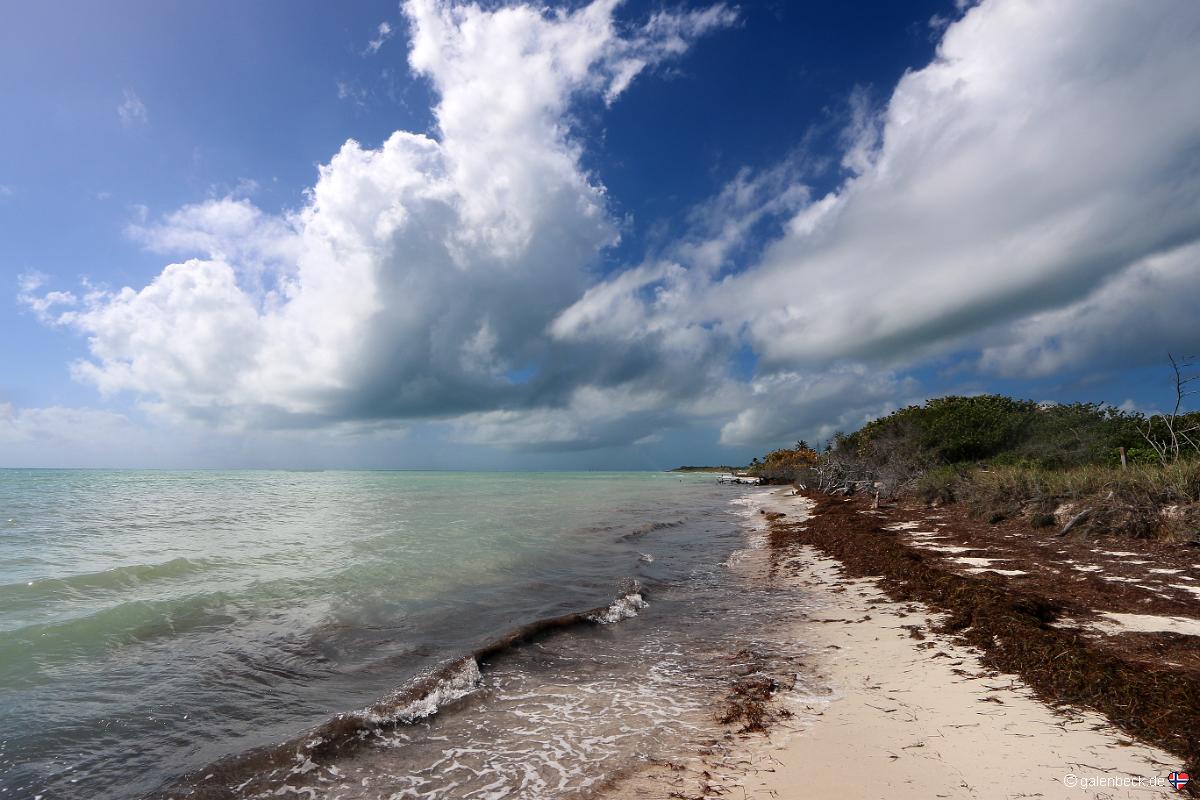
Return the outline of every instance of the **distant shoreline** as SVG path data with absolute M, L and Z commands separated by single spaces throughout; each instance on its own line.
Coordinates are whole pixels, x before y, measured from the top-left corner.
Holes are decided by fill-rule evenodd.
M 675 473 L 731 473 L 745 470 L 745 467 L 722 466 L 680 466 L 667 471 Z

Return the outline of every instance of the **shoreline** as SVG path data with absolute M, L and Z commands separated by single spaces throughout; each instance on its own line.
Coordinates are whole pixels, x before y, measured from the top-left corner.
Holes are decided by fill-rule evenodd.
M 605 605 L 538 620 L 507 630 L 479 647 L 417 677 L 369 706 L 337 713 L 283 741 L 228 755 L 189 772 L 170 779 L 143 800 L 158 800 L 181 795 L 199 800 L 234 800 L 247 794 L 276 793 L 287 789 L 305 791 L 289 784 L 296 776 L 348 758 L 372 743 L 372 738 L 384 731 L 402 728 L 434 716 L 481 689 L 489 661 L 563 631 L 618 622 L 634 616 L 646 604 L 636 584 Z
M 714 557 L 711 547 L 696 548 L 692 534 L 676 518 L 640 523 L 613 539 L 618 542 L 659 534 L 637 546 L 659 554 L 660 560 L 679 559 L 691 549 L 698 564 L 724 576 L 716 583 L 680 581 L 646 588 L 646 601 L 640 583 L 626 583 L 610 604 L 545 619 L 519 627 L 407 684 L 369 707 L 338 713 L 279 742 L 230 754 L 166 782 L 145 797 L 235 798 L 294 791 L 320 797 L 371 798 L 388 797 L 381 786 L 405 771 L 396 769 L 411 749 L 430 751 L 428 762 L 413 758 L 420 766 L 443 765 L 453 748 L 439 743 L 468 730 L 456 752 L 481 752 L 468 731 L 495 720 L 498 713 L 516 716 L 528 727 L 530 706 L 565 703 L 559 710 L 578 714 L 585 697 L 601 697 L 603 704 L 587 720 L 594 729 L 608 721 L 614 735 L 626 736 L 631 717 L 610 717 L 607 712 L 628 689 L 665 699 L 666 715 L 678 716 L 671 745 L 661 740 L 640 752 L 656 752 L 663 764 L 687 756 L 694 742 L 711 741 L 727 728 L 757 729 L 757 713 L 767 704 L 742 669 L 786 683 L 789 657 L 770 641 L 782 631 L 774 622 L 800 604 L 779 594 L 760 603 L 747 602 L 737 586 L 741 578 L 727 568 L 744 546 L 744 527 L 732 516 L 708 525 L 719 536 L 704 543 L 731 543 L 726 562 Z M 647 693 L 623 679 L 644 677 L 637 671 L 617 675 L 623 682 L 605 684 L 606 639 L 643 647 L 645 626 L 668 631 L 668 638 L 652 638 L 650 651 L 675 637 L 696 649 L 680 651 L 683 683 L 663 684 Z M 570 770 L 584 788 L 600 793 L 638 774 L 645 763 L 635 750 L 626 755 L 612 751 L 621 760 L 612 770 L 589 773 L 589 759 L 558 765 L 554 752 L 536 754 L 556 770 Z M 660 609 L 691 604 L 706 592 L 712 593 L 688 615 L 662 614 Z M 702 621 L 716 607 L 742 619 L 731 638 L 729 617 L 718 613 L 715 625 Z M 711 511 L 726 513 L 725 503 L 746 495 L 719 496 Z M 650 653 L 655 669 L 672 670 L 671 661 Z M 647 604 L 654 611 L 628 626 L 611 624 L 634 619 Z M 547 667 L 565 653 L 565 670 Z M 688 544 L 682 547 L 670 538 L 677 529 Z M 647 568 L 657 560 L 643 553 L 639 564 Z M 456 794 L 421 793 L 410 796 L 452 797 Z M 602 692 L 585 686 L 598 677 Z M 513 693 L 514 678 L 528 689 Z M 358 787 L 351 785 L 360 774 L 368 775 Z M 514 764 L 522 770 L 537 758 Z M 582 671 L 570 660 L 581 655 Z
M 141 473 L 5 486 L 27 504 L 5 541 L 23 547 L 42 532 L 51 506 L 64 508 L 58 547 L 66 557 L 56 574 L 9 573 L 5 641 L 15 645 L 3 686 L 11 724 L 0 745 L 0 783 L 11 795 L 93 799 L 191 795 L 250 796 L 274 789 L 369 800 L 416 788 L 421 796 L 449 796 L 498 781 L 516 794 L 546 786 L 567 795 L 624 770 L 640 751 L 676 753 L 694 717 L 707 723 L 707 685 L 724 668 L 722 643 L 735 637 L 723 609 L 755 611 L 734 627 L 754 630 L 767 612 L 729 591 L 719 562 L 744 540 L 725 493 L 702 476 L 624 475 L 415 476 L 228 476 L 212 482 Z M 637 618 L 613 624 L 579 623 L 580 615 L 616 620 L 640 602 L 625 590 L 637 580 L 650 604 Z M 168 500 L 189 512 L 146 528 L 129 524 Z M 188 538 L 192 518 L 222 519 L 210 537 Z M 97 494 L 98 503 L 83 507 L 62 500 L 80 484 Z M 494 647 L 539 632 L 530 646 Z M 702 670 L 692 670 L 691 652 L 703 654 Z M 88 526 L 102 521 L 104 537 Z
M 872 576 L 865 564 L 849 566 L 796 535 L 815 525 L 830 501 L 793 495 L 790 487 L 760 493 L 767 572 L 757 578 L 803 587 L 819 610 L 797 618 L 790 634 L 806 643 L 811 656 L 805 665 L 817 682 L 802 692 L 781 692 L 772 702 L 775 719 L 765 735 L 727 735 L 721 746 L 698 753 L 696 763 L 656 770 L 614 797 L 647 796 L 646 789 L 656 785 L 663 796 L 694 799 L 729 795 L 754 799 L 805 797 L 888 798 L 1133 798 L 1181 796 L 1165 781 L 1171 772 L 1184 769 L 1183 757 L 1136 738 L 1093 709 L 1049 702 L 1045 686 L 1035 687 L 1013 672 L 997 669 L 994 654 L 965 640 L 948 612 L 901 588 L 902 579 Z M 852 513 L 880 529 L 880 513 L 863 506 Z M 999 571 L 983 580 L 1003 585 L 1012 578 Z
M 286 792 L 359 800 L 392 796 L 456 796 L 422 784 L 451 768 L 516 781 L 505 785 L 615 798 L 828 797 L 1076 797 L 1082 792 L 1064 781 L 1159 781 L 1184 765 L 1179 749 L 1138 742 L 1096 712 L 1055 709 L 1046 685 L 996 665 L 996 652 L 976 643 L 986 624 L 963 627 L 930 586 L 1012 594 L 1033 611 L 1045 611 L 1077 638 L 1139 626 L 1133 655 L 1153 656 L 1148 643 L 1190 641 L 1187 592 L 1157 596 L 1143 606 L 1132 593 L 1149 589 L 1105 572 L 1080 572 L 1078 594 L 1095 599 L 1095 586 L 1113 591 L 1107 618 L 1032 595 L 1035 566 L 1018 561 L 1028 544 L 1015 529 L 972 523 L 948 508 L 872 507 L 869 498 L 800 497 L 789 487 L 714 492 L 696 482 L 697 520 L 660 512 L 647 523 L 640 508 L 620 527 L 597 527 L 647 580 L 648 607 L 638 584 L 625 577 L 612 603 L 516 626 L 355 711 L 338 713 L 274 742 L 206 762 L 137 796 L 244 797 Z M 1096 560 L 1121 558 L 1170 587 L 1192 580 L 1185 569 L 1088 544 Z M 1177 796 L 1162 785 L 1104 786 L 1105 797 Z M 559 750 L 547 749 L 531 718 L 562 739 Z M 1192 736 L 1188 706 L 1182 709 L 1181 742 Z M 1153 634 L 1151 620 L 1167 620 L 1173 629 Z M 1069 552 L 1066 563 L 1080 564 L 1080 553 Z M 1073 545 L 1053 539 L 1057 553 Z M 965 608 L 979 598 L 962 592 Z

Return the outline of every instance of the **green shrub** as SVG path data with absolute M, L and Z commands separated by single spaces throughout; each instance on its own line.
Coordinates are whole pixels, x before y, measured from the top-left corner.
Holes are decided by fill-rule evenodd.
M 948 465 L 929 470 L 918 479 L 914 488 L 916 495 L 929 504 L 937 504 L 954 502 L 959 498 L 967 470 L 960 466 Z
M 817 485 L 826 490 L 871 491 L 887 498 L 910 493 L 930 503 L 965 501 L 984 520 L 1022 516 L 1041 528 L 1054 524 L 1054 511 L 1065 502 L 1087 502 L 1092 509 L 1086 528 L 1094 532 L 1118 531 L 1141 536 L 1164 532 L 1163 509 L 1197 503 L 1200 492 L 1200 452 L 1181 447 L 1181 460 L 1165 466 L 1150 440 L 1160 444 L 1169 439 L 1171 419 L 1161 416 L 1148 417 L 1095 403 L 1043 404 L 996 395 L 950 396 L 907 407 L 870 422 L 854 433 L 836 433 L 816 460 Z M 1174 417 L 1174 431 L 1200 429 L 1200 412 Z M 1193 524 L 1190 512 L 1169 512 L 1174 537 Z M 794 451 L 780 450 L 766 459 L 786 472 Z M 1121 469 L 1121 449 L 1125 451 L 1128 469 Z M 805 460 L 817 454 L 805 448 Z
M 869 423 L 853 436 L 860 455 L 868 455 L 881 448 L 906 450 L 913 457 L 937 463 L 952 463 L 989 458 L 1019 443 L 1037 405 L 1029 401 L 1020 401 L 997 395 L 982 395 L 974 397 L 947 397 L 930 400 L 923 406 L 910 406 Z

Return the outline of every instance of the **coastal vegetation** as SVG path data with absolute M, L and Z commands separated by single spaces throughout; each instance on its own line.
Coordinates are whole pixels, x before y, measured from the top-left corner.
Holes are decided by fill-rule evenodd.
M 918 499 L 930 505 L 962 503 L 976 516 L 993 523 L 1012 518 L 1024 518 L 1033 527 L 1097 534 L 1108 533 L 1200 543 L 1200 412 L 1183 410 L 1199 375 L 1189 373 L 1190 363 L 1171 360 L 1176 386 L 1171 411 L 1147 415 L 1097 403 L 1047 404 L 997 395 L 949 396 L 902 408 L 851 433 L 836 433 L 819 453 L 803 441 L 755 460 L 747 470 L 771 483 L 795 483 L 826 492 L 848 494 L 864 492 L 885 499 Z

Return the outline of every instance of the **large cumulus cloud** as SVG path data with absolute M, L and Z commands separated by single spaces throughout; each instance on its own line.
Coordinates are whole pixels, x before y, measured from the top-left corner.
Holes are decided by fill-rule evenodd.
M 901 79 L 881 117 L 880 145 L 839 192 L 802 213 L 757 269 L 713 292 L 710 303 L 734 304 L 765 359 L 773 363 L 824 362 L 833 357 L 899 359 L 955 344 L 984 327 L 1077 301 L 1142 259 L 1200 237 L 1200 121 L 1189 76 L 1200 63 L 1200 7 L 1185 0 L 1145 6 L 1110 0 L 1079 0 L 1050 3 L 1012 1 L 982 3 L 946 31 L 934 63 Z
M 588 295 L 560 318 L 559 328 L 580 328 L 583 320 L 643 316 L 643 327 L 702 324 L 738 329 L 759 356 L 761 373 L 827 369 L 843 361 L 904 368 L 936 355 L 988 346 L 983 367 L 1031 375 L 1053 368 L 1081 368 L 1097 355 L 1095 344 L 1059 346 L 1063 358 L 1047 360 L 1045 348 L 1028 340 L 1060 334 L 1096 336 L 1080 318 L 1089 309 L 1112 305 L 1117 288 L 1130 312 L 1164 321 L 1123 326 L 1121 334 L 1134 339 L 1122 352 L 1132 354 L 1152 343 L 1155 354 L 1195 336 L 1189 318 L 1168 324 L 1167 310 L 1195 319 L 1161 296 L 1167 291 L 1197 292 L 1200 267 L 1194 249 L 1177 249 L 1200 238 L 1200 115 L 1190 77 L 1200 68 L 1200 6 L 1185 0 L 1135 5 L 1117 0 L 985 0 L 947 28 L 931 64 L 902 76 L 887 102 L 877 113 L 868 112 L 857 95 L 842 165 L 849 172 L 836 191 L 814 199 L 788 219 L 785 231 L 756 265 L 734 276 L 711 277 L 703 269 L 621 276 Z M 1042 347 L 1043 357 L 1022 366 L 1020 353 L 1030 347 Z M 1168 252 L 1175 252 L 1170 270 L 1145 261 Z M 653 302 L 646 302 L 644 286 L 665 281 Z M 992 346 L 1016 338 L 1026 345 Z
M 639 73 L 686 51 L 696 37 L 733 21 L 736 15 L 721 4 L 695 11 L 656 14 L 640 26 L 619 25 L 613 15 L 617 0 L 598 0 L 568 13 L 521 4 L 490 9 L 438 0 L 410 0 L 403 5 L 411 33 L 410 67 L 430 81 L 438 97 L 435 135 L 397 131 L 376 149 L 349 140 L 321 171 L 304 207 L 283 216 L 266 214 L 244 199 L 227 198 L 191 205 L 130 232 L 150 249 L 190 256 L 167 267 L 145 287 L 91 292 L 72 308 L 27 294 L 42 315 L 86 333 L 91 353 L 74 371 L 106 393 L 134 392 L 167 413 L 251 424 L 314 424 L 343 419 L 412 418 L 566 403 L 580 385 L 622 383 L 647 371 L 653 355 L 643 349 L 619 359 L 597 358 L 590 348 L 548 348 L 545 326 L 584 291 L 599 254 L 619 237 L 600 181 L 585 171 L 568 122 L 571 103 L 590 94 L 612 103 Z
M 602 281 L 590 276 L 596 257 L 619 236 L 599 178 L 585 171 L 569 122 L 572 102 L 588 94 L 611 104 L 639 73 L 683 52 L 696 37 L 735 18 L 726 7 L 658 15 L 636 28 L 614 22 L 615 0 L 599 0 L 567 13 L 522 4 L 489 9 L 434 0 L 408 0 L 411 69 L 430 80 L 439 97 L 434 136 L 397 132 L 376 149 L 350 141 L 321 170 L 304 208 L 281 218 L 234 198 L 190 206 L 133 232 L 146 246 L 187 256 L 139 290 L 26 296 L 38 314 L 86 333 L 92 353 L 76 373 L 107 392 L 131 391 L 173 414 L 292 425 L 437 416 L 451 420 L 452 438 L 474 443 L 559 448 L 600 446 L 647 439 L 681 419 L 714 425 L 727 445 L 821 435 L 922 395 L 905 370 L 954 353 L 985 374 L 1028 376 L 1145 361 L 1148 353 L 1194 346 L 1200 275 L 1200 119 L 1191 78 L 1200 68 L 1200 5 L 1184 0 L 1137 4 L 1114 0 L 983 0 L 945 27 L 934 61 L 903 76 L 879 109 L 858 92 L 839 158 L 844 174 L 834 191 L 814 196 L 795 158 L 759 174 L 744 172 L 693 214 L 691 233 Z M 766 247 L 750 247 L 772 221 L 780 231 Z M 749 361 L 755 375 L 739 379 L 734 365 Z

